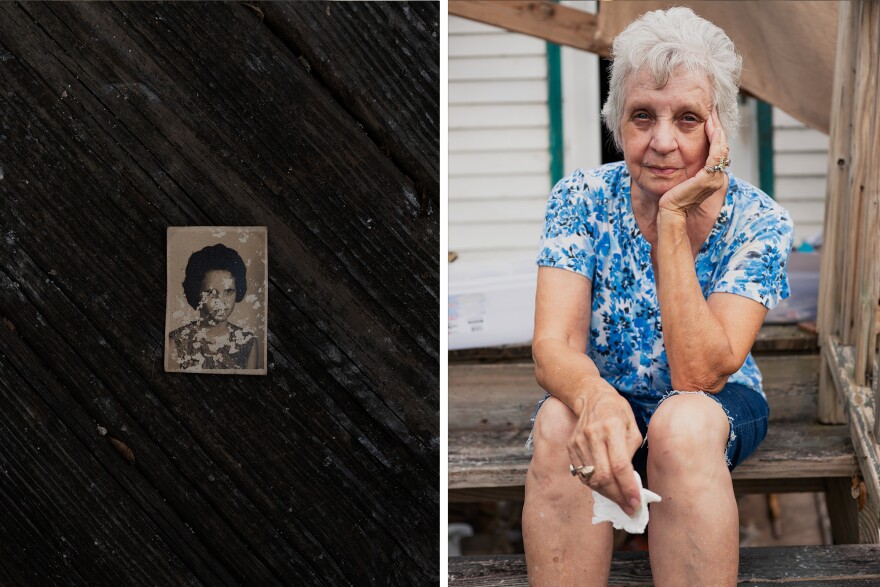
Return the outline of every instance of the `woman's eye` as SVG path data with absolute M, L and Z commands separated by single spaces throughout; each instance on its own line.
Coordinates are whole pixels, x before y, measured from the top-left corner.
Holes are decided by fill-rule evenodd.
M 699 118 L 694 115 L 689 114 L 682 117 L 682 120 L 687 123 L 698 123 L 700 122 Z
M 634 119 L 639 120 L 646 120 L 649 118 L 646 112 L 639 112 L 634 115 Z

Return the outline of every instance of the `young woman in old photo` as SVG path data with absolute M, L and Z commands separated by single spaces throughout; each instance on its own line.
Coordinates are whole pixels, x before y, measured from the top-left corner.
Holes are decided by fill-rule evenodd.
M 172 331 L 169 335 L 173 366 L 181 370 L 256 369 L 258 342 L 254 332 L 231 323 L 229 319 L 236 305 L 244 299 L 247 291 L 246 266 L 238 252 L 221 244 L 205 247 L 191 255 L 187 263 L 183 288 L 187 303 L 199 313 L 198 319 Z

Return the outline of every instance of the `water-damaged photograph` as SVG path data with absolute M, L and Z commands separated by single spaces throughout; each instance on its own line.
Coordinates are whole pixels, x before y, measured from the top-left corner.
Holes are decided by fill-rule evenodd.
M 165 370 L 169 372 L 266 375 L 267 243 L 265 227 L 169 227 L 167 237 L 168 252 L 165 363 Z

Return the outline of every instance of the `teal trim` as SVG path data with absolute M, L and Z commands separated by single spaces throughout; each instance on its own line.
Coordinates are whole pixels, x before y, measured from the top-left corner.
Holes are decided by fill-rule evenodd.
M 562 100 L 561 65 L 561 53 L 559 45 L 547 41 L 547 69 L 549 128 L 551 189 L 564 175 L 564 156 Z
M 759 158 L 759 188 L 770 196 L 775 199 L 775 180 L 774 163 L 772 105 L 757 99 L 758 154 Z

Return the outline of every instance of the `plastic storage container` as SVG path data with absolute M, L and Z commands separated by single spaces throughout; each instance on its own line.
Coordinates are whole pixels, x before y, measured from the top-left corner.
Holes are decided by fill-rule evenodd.
M 449 265 L 448 328 L 448 347 L 451 350 L 531 343 L 533 332 L 537 268 L 533 259 L 505 261 L 457 261 Z

